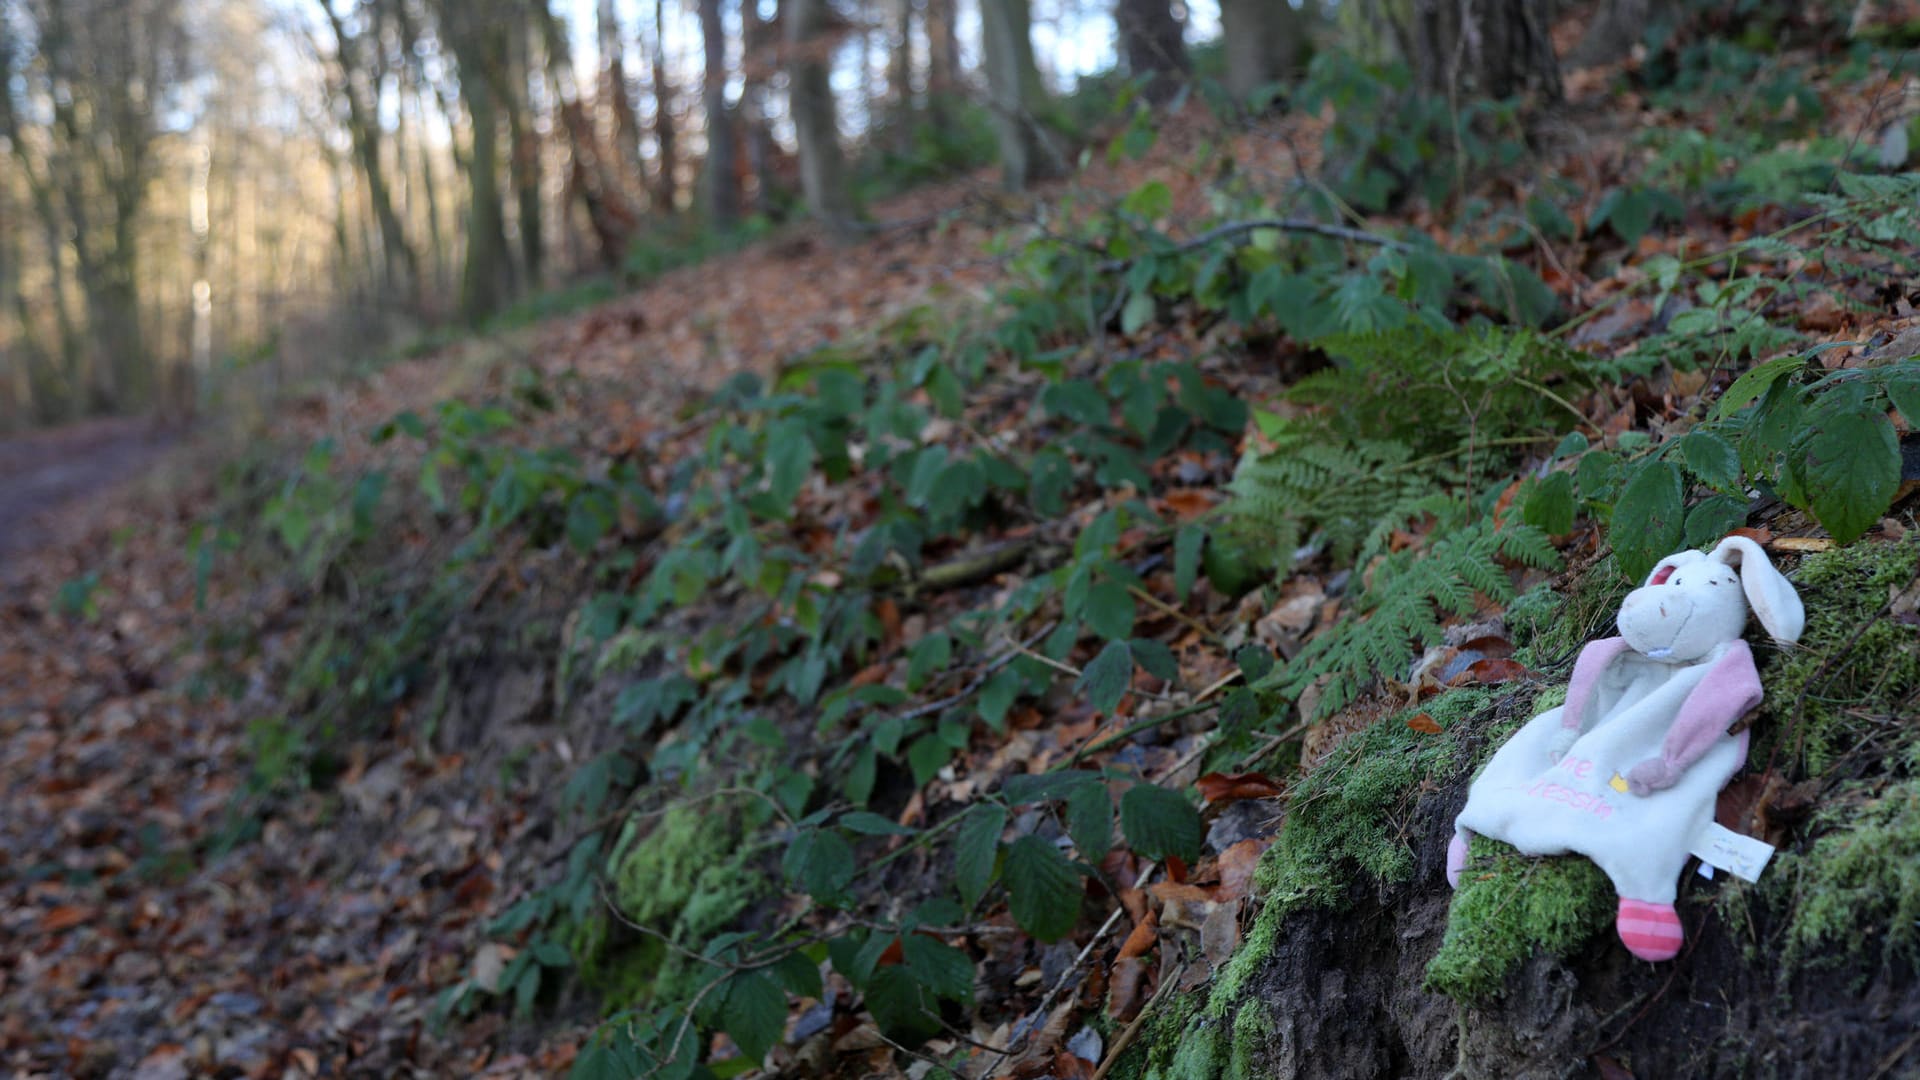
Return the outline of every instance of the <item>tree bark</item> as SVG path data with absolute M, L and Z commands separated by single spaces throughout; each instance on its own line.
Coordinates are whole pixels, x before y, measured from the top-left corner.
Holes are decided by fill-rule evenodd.
M 1034 58 L 1030 32 L 1031 18 L 1028 0 L 981 0 L 983 53 L 1002 168 L 1002 186 L 1012 192 L 1024 191 L 1031 183 L 1064 173 L 1064 163 L 1042 127 L 1041 115 L 1047 110 L 1046 97 Z
M 609 113 L 611 142 L 617 174 L 624 180 L 643 177 L 639 124 L 629 92 L 623 58 L 624 50 L 620 25 L 613 0 L 599 0 L 596 11 L 596 32 L 602 64 L 600 99 Z
M 925 30 L 928 44 L 927 93 L 928 111 L 934 124 L 947 124 L 952 112 L 952 103 L 962 90 L 960 50 L 957 29 L 957 0 L 925 0 Z
M 1425 91 L 1459 97 L 1501 99 L 1529 93 L 1547 102 L 1561 99 L 1561 86 L 1558 62 L 1549 37 L 1548 0 L 1415 0 L 1412 31 L 1413 61 L 1417 84 Z
M 1144 96 L 1152 104 L 1165 104 L 1176 95 L 1191 69 L 1184 43 L 1184 28 L 1173 12 L 1170 0 L 1116 0 L 1115 14 L 1120 50 L 1132 75 L 1149 77 Z M 1286 0 L 1268 0 L 1269 3 L 1282 3 Z
M 338 91 L 347 103 L 350 136 L 380 233 L 387 288 L 417 304 L 420 282 L 419 263 L 394 208 L 381 159 L 381 131 L 373 104 L 364 98 L 363 82 L 367 73 L 361 57 L 362 42 L 349 31 L 329 0 L 317 0 L 325 12 L 334 34 L 336 63 L 339 71 Z
M 542 280 L 544 255 L 541 145 L 530 116 L 529 86 L 533 68 L 527 19 L 514 16 L 504 21 L 503 31 L 506 42 L 505 76 L 496 90 L 507 121 L 510 148 L 509 175 L 515 193 L 516 215 L 524 289 L 537 288 Z M 543 8 L 546 0 L 536 0 Z
M 1244 105 L 1263 87 L 1291 78 L 1298 69 L 1303 40 L 1302 13 L 1285 0 L 1221 0 L 1222 42 L 1226 65 L 1226 87 L 1237 103 Z
M 654 130 L 658 159 L 653 198 L 656 210 L 664 215 L 675 212 L 677 196 L 677 135 L 673 115 L 674 92 L 666 68 L 666 57 L 664 44 L 665 8 L 668 0 L 656 0 L 652 76 L 655 105 Z
M 851 238 L 856 222 L 856 209 L 847 180 L 829 68 L 835 40 L 828 32 L 833 17 L 826 0 L 782 0 L 790 82 L 789 103 L 799 146 L 802 187 L 810 210 L 837 238 Z
M 710 223 L 719 231 L 730 231 L 739 225 L 740 201 L 736 172 L 736 143 L 732 113 L 726 103 L 727 66 L 726 62 L 727 40 L 720 0 L 698 0 L 704 48 L 704 76 L 702 97 L 706 122 L 706 156 L 703 168 L 704 203 Z

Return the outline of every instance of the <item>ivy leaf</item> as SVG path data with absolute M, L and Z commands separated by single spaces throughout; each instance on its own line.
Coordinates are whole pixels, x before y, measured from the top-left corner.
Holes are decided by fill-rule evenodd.
M 1887 509 L 1900 484 L 1901 463 L 1898 440 L 1891 423 L 1883 413 L 1843 413 L 1816 417 L 1814 431 L 1805 444 L 1805 458 L 1798 467 L 1811 512 L 1840 545 L 1850 543 L 1870 529 Z
M 955 845 L 955 880 L 963 904 L 970 912 L 992 884 L 1000 836 L 1006 824 L 1008 811 L 1002 806 L 989 803 L 978 803 L 966 812 L 966 817 L 958 827 Z
M 1130 296 L 1121 313 L 1121 328 L 1123 335 L 1132 336 L 1151 323 L 1157 312 L 1157 303 L 1151 292 L 1143 290 L 1137 290 Z
M 1622 572 L 1632 581 L 1638 582 L 1648 574 L 1659 559 L 1678 549 L 1684 537 L 1684 500 L 1679 469 L 1668 461 L 1649 460 L 1644 462 L 1627 483 L 1615 508 L 1608 535 Z
M 945 669 L 951 663 L 952 641 L 950 636 L 942 631 L 925 636 L 910 649 L 907 677 L 908 689 L 918 689 L 929 676 Z
M 905 966 L 918 982 L 937 996 L 964 1004 L 972 1002 L 975 966 L 966 953 L 925 934 L 911 933 L 901 938 Z
M 1704 499 L 1687 513 L 1683 547 L 1699 547 L 1716 542 L 1746 522 L 1747 503 L 1744 498 L 1722 494 L 1715 494 Z
M 1680 439 L 1680 450 L 1687 469 L 1709 487 L 1721 492 L 1732 492 L 1738 489 L 1742 474 L 1739 455 L 1729 443 L 1711 432 L 1695 430 Z
M 1097 771 L 1084 769 L 1067 769 L 1033 774 L 1019 774 L 1008 777 L 1002 786 L 1001 794 L 1008 803 L 1016 806 L 1039 802 L 1047 802 L 1068 797 L 1082 784 L 1097 780 L 1101 776 Z
M 1201 563 L 1201 557 L 1206 538 L 1206 531 L 1198 525 L 1186 525 L 1176 532 L 1174 544 L 1174 581 L 1177 598 L 1183 602 L 1187 599 L 1198 574 Z
M 1056 516 L 1064 510 L 1064 497 L 1072 482 L 1072 466 L 1070 460 L 1058 449 L 1047 447 L 1034 456 L 1031 467 L 1029 489 L 1032 505 L 1037 512 L 1047 516 Z
M 997 731 L 1004 730 L 1006 714 L 1018 696 L 1021 680 L 1017 673 L 1008 669 L 1003 669 L 990 678 L 981 689 L 977 704 L 978 712 L 982 720 Z
M 741 973 L 729 981 L 722 1016 L 723 1027 L 749 1060 L 759 1062 L 783 1036 L 787 1012 L 786 994 L 762 971 Z
M 1786 355 L 1763 363 L 1745 372 L 1728 387 L 1716 404 L 1709 419 L 1720 419 L 1732 414 L 1765 393 L 1777 382 L 1803 367 L 1807 359 L 1801 355 Z
M 916 830 L 898 824 L 878 814 L 866 811 L 854 811 L 844 814 L 839 821 L 839 825 L 854 832 L 866 835 L 889 835 L 906 836 L 915 835 Z
M 1133 785 L 1122 797 L 1120 807 L 1121 825 L 1130 847 L 1142 855 L 1159 861 L 1173 855 L 1190 863 L 1198 858 L 1203 835 L 1199 814 L 1182 793 L 1145 782 Z
M 1043 942 L 1050 942 L 1065 936 L 1077 922 L 1082 891 L 1077 870 L 1050 842 L 1030 834 L 1016 840 L 1009 848 L 1004 871 L 1010 911 L 1018 925 L 1033 937 Z
M 1531 525 L 1550 535 L 1566 534 L 1572 530 L 1575 514 L 1575 507 L 1573 475 L 1567 472 L 1553 472 L 1534 485 L 1522 509 L 1522 517 L 1526 524 Z
M 856 872 L 854 853 L 847 841 L 836 832 L 818 829 L 801 830 L 783 856 L 782 865 L 785 875 L 820 902 L 837 904 L 846 885 L 851 882 Z
M 1136 619 L 1136 605 L 1125 585 L 1116 581 L 1102 581 L 1092 586 L 1087 595 L 1083 616 L 1094 632 L 1111 641 L 1124 639 L 1130 636 Z
M 1652 225 L 1656 214 L 1657 204 L 1652 191 L 1637 187 L 1614 188 L 1606 194 L 1590 219 L 1590 228 L 1597 230 L 1602 224 L 1610 224 L 1614 232 L 1630 246 L 1636 244 Z
M 818 964 L 801 951 L 797 950 L 788 953 L 767 969 L 768 974 L 787 990 L 797 996 L 818 998 L 822 992 L 823 984 Z
M 1170 649 L 1157 639 L 1135 638 L 1129 643 L 1133 659 L 1139 666 L 1150 674 L 1171 683 L 1179 677 L 1178 663 Z
M 1066 815 L 1068 831 L 1082 859 L 1091 862 L 1098 862 L 1112 846 L 1112 828 L 1113 806 L 1105 783 L 1095 780 L 1078 785 L 1067 798 Z
M 768 468 L 769 496 L 783 510 L 790 508 L 811 471 L 815 457 L 815 450 L 808 435 L 805 421 L 796 416 L 778 422 L 769 430 L 765 451 Z
M 1906 422 L 1909 430 L 1920 430 L 1920 378 L 1915 377 L 1920 374 L 1920 365 L 1903 364 L 1887 382 L 1884 388 L 1890 402 Z
M 866 1005 L 882 1031 L 897 1040 L 919 1042 L 939 1031 L 938 1002 L 912 971 L 903 965 L 892 965 L 876 970 L 865 991 Z
M 1103 713 L 1111 713 L 1130 688 L 1133 663 L 1130 649 L 1125 641 L 1113 640 L 1107 645 L 1083 671 L 1075 686 L 1076 692 L 1085 693 L 1095 709 Z
M 916 739 L 908 748 L 907 757 L 916 785 L 923 785 L 931 781 L 951 759 L 953 751 L 938 735 L 929 734 Z

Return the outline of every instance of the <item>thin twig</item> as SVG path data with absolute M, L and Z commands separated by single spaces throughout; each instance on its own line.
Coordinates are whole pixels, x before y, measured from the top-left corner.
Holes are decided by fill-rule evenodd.
M 1120 1057 L 1137 1036 L 1144 1023 L 1171 988 L 1182 979 L 1189 965 L 1183 962 L 1178 968 L 1163 977 L 1154 994 L 1142 1008 L 1133 1020 L 1114 1042 L 1099 1067 L 1093 1075 L 1092 1080 L 1103 1080 L 1117 1063 Z

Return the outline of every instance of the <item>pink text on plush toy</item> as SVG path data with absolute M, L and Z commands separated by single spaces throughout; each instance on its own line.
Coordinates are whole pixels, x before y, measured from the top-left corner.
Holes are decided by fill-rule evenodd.
M 1540 779 L 1524 791 L 1527 796 L 1567 804 L 1575 809 L 1589 812 L 1603 820 L 1610 817 L 1614 808 L 1600 795 L 1578 791 Z
M 1563 757 L 1555 767 L 1572 773 L 1575 777 L 1584 779 L 1592 773 L 1594 763 L 1589 760 L 1570 757 Z

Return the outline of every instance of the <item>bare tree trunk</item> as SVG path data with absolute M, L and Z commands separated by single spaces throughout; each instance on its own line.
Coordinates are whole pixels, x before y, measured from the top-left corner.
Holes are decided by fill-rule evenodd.
M 928 109 L 933 123 L 942 125 L 952 111 L 951 103 L 961 90 L 961 67 L 957 25 L 957 0 L 925 0 L 925 29 L 928 45 L 927 90 Z
M 799 146 L 802 186 L 810 209 L 836 237 L 851 237 L 856 213 L 847 178 L 829 72 L 834 38 L 828 31 L 832 16 L 826 0 L 783 0 L 786 40 L 789 48 L 790 106 Z
M 707 149 L 703 170 L 703 199 L 710 223 L 719 231 L 729 231 L 738 226 L 740 215 L 740 199 L 736 173 L 736 144 L 732 114 L 726 106 L 727 69 L 726 62 L 727 41 L 720 0 L 700 0 L 698 5 L 704 45 L 704 77 L 702 95 L 705 116 Z
M 515 191 L 520 254 L 525 289 L 536 289 L 542 280 L 544 251 L 542 230 L 541 165 L 540 141 L 532 123 L 529 85 L 533 70 L 527 21 L 516 17 L 506 22 L 506 77 L 498 93 L 506 116 L 510 143 L 509 175 Z M 544 7 L 545 0 L 536 0 Z
M 674 213 L 677 195 L 677 141 L 673 113 L 674 92 L 667 72 L 664 39 L 665 18 L 664 10 L 668 0 L 655 0 L 655 27 L 652 75 L 655 104 L 654 131 L 658 154 L 658 168 L 653 195 L 656 208 L 661 214 Z
M 1184 43 L 1184 28 L 1173 12 L 1170 0 L 1116 0 L 1115 15 L 1121 53 L 1125 58 L 1129 72 L 1135 76 L 1151 76 L 1144 95 L 1150 103 L 1163 104 L 1175 97 L 1191 69 Z M 1269 0 L 1270 3 L 1282 3 L 1286 0 Z
M 1042 128 L 1040 114 L 1046 110 L 1046 97 L 1034 58 L 1030 32 L 1031 18 L 1028 0 L 981 0 L 983 49 L 990 99 L 999 144 L 1003 186 L 1010 191 L 1023 191 L 1031 183 L 1064 173 L 1064 163 Z
M 586 208 L 589 224 L 594 233 L 600 262 L 606 270 L 618 268 L 638 222 L 638 213 L 628 202 L 621 172 L 603 152 L 572 79 L 570 52 L 563 28 L 548 10 L 540 13 L 549 80 L 558 103 L 559 118 L 568 140 L 570 168 L 565 186 L 568 198 L 578 198 Z
M 602 66 L 600 98 L 609 112 L 611 143 L 618 174 L 623 181 L 638 180 L 643 176 L 640 149 L 640 132 L 628 86 L 623 57 L 624 49 L 620 26 L 613 0 L 599 0 L 596 15 L 596 27 Z
M 778 67 L 779 31 L 773 24 L 761 19 L 755 0 L 747 0 L 742 4 L 744 49 L 742 66 L 745 86 L 742 102 L 743 121 L 747 126 L 745 143 L 748 156 L 748 172 L 754 179 L 753 209 L 760 215 L 771 215 L 774 209 L 774 196 L 778 185 L 773 169 L 775 151 L 766 101 L 768 79 Z
M 380 233 L 387 288 L 416 301 L 419 284 L 419 264 L 392 203 L 380 153 L 381 130 L 373 104 L 366 99 L 361 84 L 367 73 L 361 54 L 362 43 L 350 34 L 329 0 L 318 0 L 333 30 L 339 78 L 338 90 L 347 102 L 350 135 Z
M 460 96 L 465 102 L 470 128 L 470 147 L 464 163 L 468 181 L 466 248 L 459 303 L 462 319 L 475 325 L 500 308 L 511 291 L 511 256 L 508 250 L 499 182 L 500 87 L 504 87 L 508 56 L 505 35 L 492 4 L 477 4 L 469 0 L 439 0 L 440 24 L 452 47 L 460 75 Z
M 1497 99 L 1531 93 L 1546 101 L 1557 101 L 1562 94 L 1558 63 L 1549 35 L 1548 0 L 1415 0 L 1412 39 L 1416 83 L 1427 92 Z
M 1303 45 L 1303 15 L 1285 0 L 1221 0 L 1222 40 L 1226 64 L 1226 88 L 1236 101 L 1244 106 L 1261 88 L 1294 76 L 1298 67 Z

